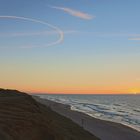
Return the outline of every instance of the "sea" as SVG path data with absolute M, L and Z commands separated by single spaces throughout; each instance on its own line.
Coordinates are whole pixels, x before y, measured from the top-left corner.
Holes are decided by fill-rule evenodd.
M 140 131 L 140 95 L 116 95 L 118 94 L 113 95 L 107 94 L 109 95 L 88 95 L 70 94 L 64 95 L 66 94 L 46 94 L 40 95 L 41 94 L 37 95 L 44 99 L 46 99 L 60 103 L 69 105 L 71 106 L 71 110 L 82 112 L 89 115 L 89 116 L 94 117 L 99 119 L 104 120 L 115 122 L 123 124 L 133 128 L 139 131 Z

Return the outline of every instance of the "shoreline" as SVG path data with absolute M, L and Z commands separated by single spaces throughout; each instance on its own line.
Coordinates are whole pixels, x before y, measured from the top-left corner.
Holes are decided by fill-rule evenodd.
M 54 111 L 61 115 L 70 119 L 74 122 L 78 124 L 80 126 L 94 135 L 98 137 L 102 140 L 139 140 L 140 138 L 140 132 L 137 130 L 133 128 L 123 124 L 110 121 L 102 120 L 98 118 L 92 117 L 89 115 L 82 112 L 77 111 L 75 110 L 71 110 L 71 106 L 69 105 L 64 104 L 56 102 L 46 99 L 41 98 L 33 95 L 32 97 L 37 101 L 49 107 Z
M 130 125 L 123 123 L 119 122 L 121 123 L 111 120 L 111 122 L 110 120 L 97 118 L 97 117 L 84 112 L 74 109 L 73 110 L 71 105 L 70 108 L 73 112 L 74 111 L 80 112 L 89 116 L 93 118 L 101 120 L 110 122 L 119 124 L 123 125 L 135 130 L 136 131 L 140 132 L 140 130 L 139 130 L 136 128 Z M 59 102 L 55 102 L 58 103 L 59 103 Z M 64 105 L 66 105 L 65 103 Z M 61 104 L 62 103 L 60 103 L 60 104 Z

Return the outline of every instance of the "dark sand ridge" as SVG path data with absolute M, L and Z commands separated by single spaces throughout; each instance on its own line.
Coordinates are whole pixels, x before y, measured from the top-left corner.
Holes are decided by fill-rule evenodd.
M 21 92 L 19 92 L 15 90 L 6 90 L 0 89 L 0 140 L 98 140 L 98 138 L 97 138 L 88 132 L 81 128 L 81 127 L 65 117 L 62 116 L 43 105 L 34 100 L 31 96 Z
M 86 129 L 87 130 L 98 137 L 102 140 L 140 140 L 140 132 L 137 131 L 131 128 L 121 124 L 111 122 L 98 119 L 91 117 L 83 113 L 82 113 L 75 111 L 70 110 L 70 106 L 59 103 L 54 102 L 49 100 L 39 98 L 34 96 L 35 99 L 39 102 L 49 107 L 53 110 L 62 115 L 70 119 Z M 87 140 L 89 139 L 84 139 Z

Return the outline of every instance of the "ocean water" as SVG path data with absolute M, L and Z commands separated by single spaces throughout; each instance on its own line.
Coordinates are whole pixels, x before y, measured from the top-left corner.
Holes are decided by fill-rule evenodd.
M 56 94 L 54 95 L 48 94 L 46 95 L 38 95 L 42 98 L 51 100 L 57 102 L 70 105 L 72 110 L 74 110 L 82 112 L 96 118 L 124 124 L 125 125 L 129 126 L 139 131 L 140 131 L 140 95 L 64 95 Z

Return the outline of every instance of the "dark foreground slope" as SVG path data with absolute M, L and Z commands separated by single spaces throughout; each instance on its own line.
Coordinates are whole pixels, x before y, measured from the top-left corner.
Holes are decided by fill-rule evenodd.
M 74 123 L 70 120 L 64 117 L 59 115 L 48 108 L 40 104 L 34 100 L 31 96 L 21 92 L 14 90 L 6 90 L 0 89 L 0 140 L 96 140 L 98 139 Z

